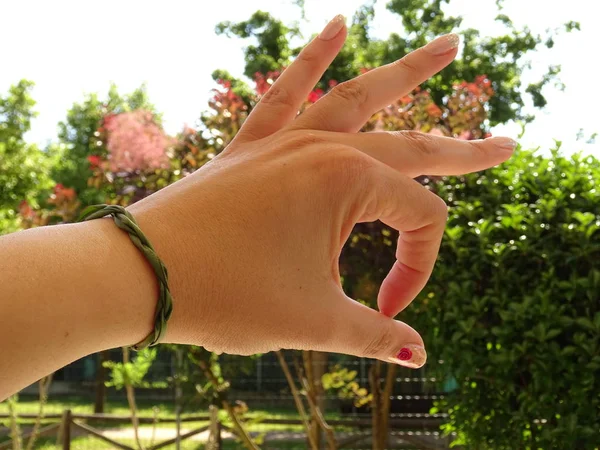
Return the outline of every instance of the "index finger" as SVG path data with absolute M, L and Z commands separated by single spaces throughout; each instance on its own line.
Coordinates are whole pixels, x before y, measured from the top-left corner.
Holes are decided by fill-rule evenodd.
M 256 140 L 270 135 L 282 128 L 295 118 L 302 104 L 340 50 L 346 38 L 345 16 L 338 15 L 327 24 L 320 34 L 303 49 L 291 65 L 286 69 L 265 94 L 249 116 L 240 130 L 238 139 L 247 140 Z
M 366 193 L 375 207 L 369 208 L 367 214 L 359 221 L 372 221 L 377 219 L 400 232 L 396 254 L 396 261 L 381 285 L 377 301 L 380 312 L 389 317 L 393 317 L 406 307 L 414 299 L 427 283 L 436 261 L 447 218 L 447 207 L 441 198 L 431 192 L 419 183 L 399 173 L 387 165 L 377 162 L 377 170 L 372 171 L 375 180 L 372 186 L 372 192 Z
M 460 37 L 454 33 L 439 37 L 425 46 L 414 51 L 399 60 L 370 71 L 358 77 L 338 85 L 294 122 L 293 128 L 333 131 L 357 132 L 373 114 L 405 95 L 449 64 L 456 55 Z

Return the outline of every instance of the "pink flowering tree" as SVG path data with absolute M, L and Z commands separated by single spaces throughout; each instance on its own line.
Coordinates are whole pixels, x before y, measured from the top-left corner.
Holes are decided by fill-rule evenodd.
M 112 172 L 131 172 L 152 170 L 167 167 L 167 158 L 166 151 L 173 142 L 155 121 L 151 112 L 143 110 L 134 110 L 136 111 L 105 115 L 101 130 L 106 133 L 105 139 L 108 156 L 109 167 Z

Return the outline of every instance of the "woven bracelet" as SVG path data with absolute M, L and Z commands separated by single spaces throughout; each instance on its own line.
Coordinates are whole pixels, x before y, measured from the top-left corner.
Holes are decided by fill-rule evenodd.
M 159 288 L 159 293 L 155 316 L 155 323 L 154 330 L 142 341 L 132 346 L 133 349 L 138 350 L 155 345 L 160 341 L 166 332 L 167 322 L 171 315 L 173 309 L 172 298 L 168 285 L 168 276 L 167 269 L 158 256 L 150 243 L 137 224 L 134 218 L 124 207 L 116 205 L 104 205 L 98 205 L 90 206 L 84 209 L 78 221 L 83 221 L 101 218 L 109 215 L 113 217 L 115 224 L 121 229 L 128 233 L 130 238 L 133 243 L 142 253 L 149 262 L 157 277 Z

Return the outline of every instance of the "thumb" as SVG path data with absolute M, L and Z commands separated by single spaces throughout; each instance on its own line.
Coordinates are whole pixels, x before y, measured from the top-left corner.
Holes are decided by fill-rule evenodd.
M 424 365 L 427 357 L 423 341 L 419 333 L 405 323 L 394 320 L 342 294 L 338 302 L 333 302 L 336 306 L 336 319 L 329 324 L 335 323 L 335 332 L 330 335 L 330 342 L 326 351 L 336 352 L 377 359 L 412 368 L 418 368 Z

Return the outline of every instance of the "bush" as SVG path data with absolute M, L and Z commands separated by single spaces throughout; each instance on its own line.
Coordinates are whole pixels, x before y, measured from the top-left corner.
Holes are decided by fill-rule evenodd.
M 429 186 L 448 202 L 450 209 L 449 222 L 437 266 L 429 284 L 403 318 L 423 333 L 432 359 L 442 360 L 442 377 L 455 377 L 459 388 L 439 405 L 450 413 L 446 431 L 457 432 L 458 442 L 467 448 L 486 449 L 592 449 L 600 444 L 600 267 L 600 195 L 596 184 L 600 177 L 600 162 L 593 157 L 577 155 L 567 160 L 556 148 L 548 158 L 520 150 L 507 164 L 484 172 L 430 182 Z

